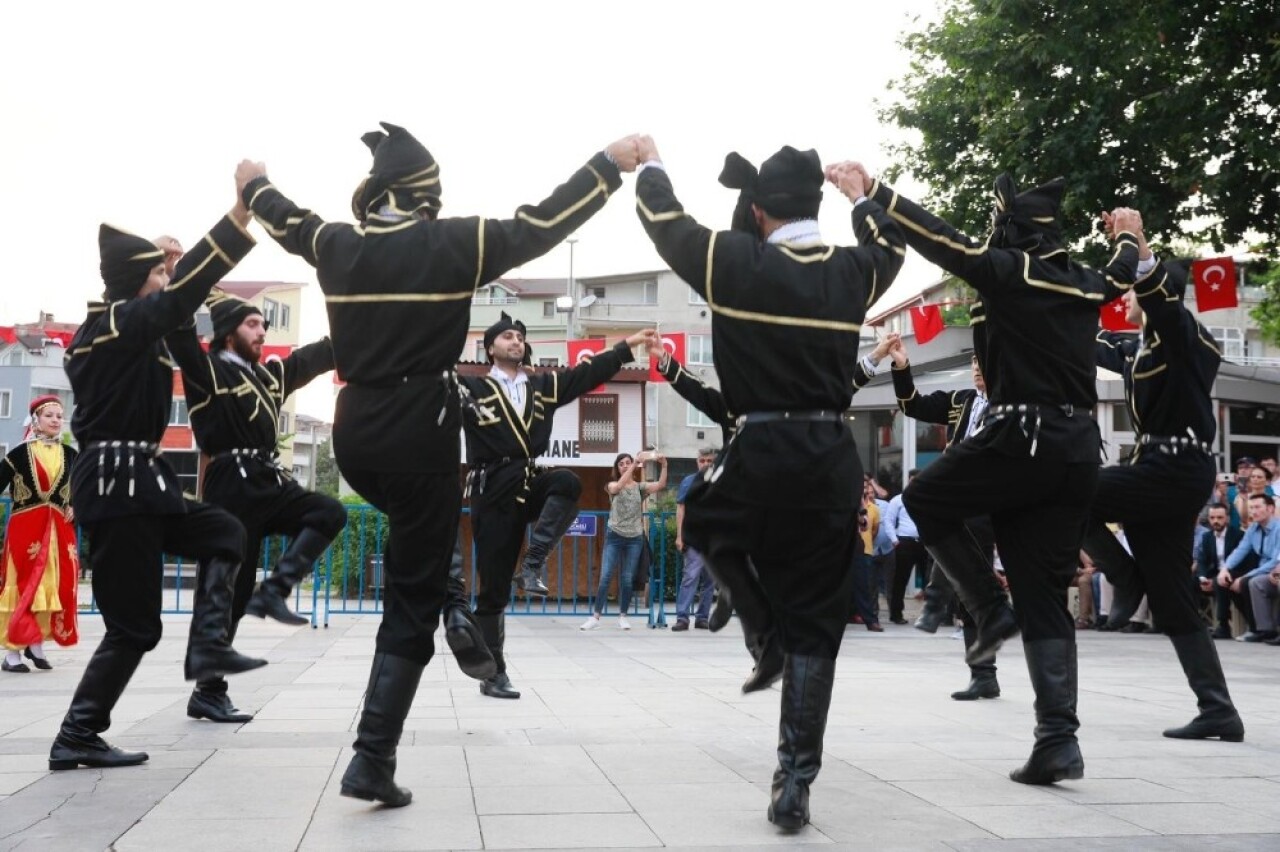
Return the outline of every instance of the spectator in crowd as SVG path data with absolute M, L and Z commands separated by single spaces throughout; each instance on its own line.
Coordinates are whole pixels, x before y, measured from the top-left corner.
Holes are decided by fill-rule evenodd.
M 711 446 L 699 450 L 697 460 L 697 472 L 686 476 L 682 481 L 677 492 L 676 525 L 676 546 L 683 558 L 683 573 L 677 597 L 677 619 L 672 631 L 688 631 L 691 611 L 695 613 L 694 625 L 696 629 L 708 629 L 714 584 L 701 553 L 694 548 L 686 546 L 683 540 L 682 531 L 686 496 L 696 480 L 705 474 L 714 462 L 718 451 Z
M 1218 583 L 1237 593 L 1247 590 L 1251 600 L 1255 627 L 1241 637 L 1241 642 L 1265 642 L 1278 645 L 1273 603 L 1276 596 L 1278 577 L 1277 564 L 1280 560 L 1280 532 L 1274 523 L 1275 501 L 1271 495 L 1255 494 L 1250 497 L 1248 510 L 1251 522 L 1240 545 L 1231 553 L 1218 576 Z M 1250 554 L 1256 554 L 1258 561 L 1257 566 L 1240 577 L 1233 578 L 1233 573 Z
M 1235 498 L 1235 506 L 1236 512 L 1242 520 L 1240 526 L 1243 530 L 1252 522 L 1248 505 L 1249 499 L 1256 495 L 1263 495 L 1274 496 L 1270 486 L 1270 474 L 1262 466 L 1255 466 L 1249 470 L 1247 477 L 1243 484 L 1243 491 L 1237 494 Z
M 864 481 L 861 506 L 858 511 L 858 533 L 861 543 L 860 547 L 855 548 L 852 571 L 853 585 L 851 596 L 851 613 L 850 623 L 857 623 L 855 619 L 859 618 L 869 632 L 884 632 L 878 617 L 878 607 L 874 602 L 875 591 L 872 583 L 874 543 L 881 523 L 880 512 L 874 497 L 875 491 L 870 482 Z
M 1078 614 L 1076 620 L 1076 629 L 1090 629 L 1094 626 L 1096 617 L 1093 584 L 1094 578 L 1097 573 L 1096 565 L 1085 551 L 1081 549 L 1080 553 L 1076 584 L 1078 595 Z
M 1232 639 L 1230 624 L 1230 607 L 1233 601 L 1252 627 L 1252 611 L 1247 594 L 1230 592 L 1230 583 L 1225 585 L 1215 582 L 1224 565 L 1243 539 L 1243 533 L 1238 526 L 1230 526 L 1228 507 L 1222 503 L 1215 503 L 1210 506 L 1208 513 L 1209 528 L 1200 532 L 1195 552 L 1198 585 L 1201 591 L 1214 596 L 1217 625 L 1212 634 L 1215 639 Z M 1234 580 L 1248 572 L 1243 566 L 1230 578 Z
M 903 614 L 905 593 L 913 572 L 923 580 L 928 576 L 929 555 L 920 541 L 916 525 L 903 505 L 901 493 L 890 500 L 882 526 L 893 543 L 894 568 L 891 587 L 887 595 L 890 621 L 895 624 L 907 624 Z M 911 469 L 908 474 L 908 484 L 916 477 L 918 469 Z

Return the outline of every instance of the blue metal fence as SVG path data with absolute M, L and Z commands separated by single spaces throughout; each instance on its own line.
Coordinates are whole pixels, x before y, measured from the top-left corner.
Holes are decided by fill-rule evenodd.
M 382 558 L 387 533 L 385 516 L 366 504 L 350 504 L 347 525 L 316 565 L 309 583 L 304 582 L 295 591 L 293 605 L 298 613 L 311 619 L 312 627 L 328 626 L 332 615 L 382 613 Z M 584 616 L 592 611 L 601 568 L 600 559 L 608 512 L 583 511 L 579 519 L 594 519 L 594 523 L 581 524 L 583 535 L 567 535 L 548 559 L 546 574 L 551 595 L 544 599 L 531 599 L 512 590 L 507 612 L 517 616 Z M 668 526 L 674 512 L 650 512 L 648 527 L 653 557 L 646 591 L 632 595 L 630 615 L 646 618 L 649 627 L 665 627 L 669 586 L 673 598 L 683 566 L 678 554 L 670 560 Z M 166 614 L 190 614 L 193 603 L 195 566 L 190 560 L 166 555 L 163 568 L 166 576 L 162 611 Z M 264 540 L 261 557 L 255 568 L 259 581 L 267 576 L 288 542 L 280 536 Z M 467 563 L 472 604 L 478 584 L 473 547 Z M 97 612 L 92 596 L 80 605 L 82 612 Z M 1 497 L 0 508 L 7 521 L 10 499 Z

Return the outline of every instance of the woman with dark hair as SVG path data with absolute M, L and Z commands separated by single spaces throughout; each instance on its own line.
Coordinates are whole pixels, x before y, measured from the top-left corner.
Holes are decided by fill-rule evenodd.
M 609 584 L 614 574 L 621 567 L 619 579 L 619 629 L 630 630 L 626 612 L 629 606 L 634 574 L 639 564 L 644 542 L 643 502 L 645 497 L 659 493 L 667 484 L 667 461 L 665 456 L 652 451 L 644 451 L 636 459 L 627 453 L 618 454 L 612 467 L 611 479 L 606 487 L 611 503 L 604 550 L 600 582 L 595 598 L 592 615 L 579 627 L 583 631 L 599 628 Z M 647 483 L 636 479 L 642 463 L 651 460 L 660 464 L 660 476 L 655 482 Z
M 70 471 L 76 452 L 60 440 L 63 427 L 63 404 L 55 395 L 34 398 L 30 407 L 31 422 L 27 439 L 0 461 L 0 492 L 11 488 L 13 501 L 0 562 L 0 638 L 6 650 L 2 671 L 26 673 L 31 669 L 21 660 L 24 654 L 37 669 L 52 669 L 43 652 L 43 640 L 50 637 L 61 646 L 77 644 L 76 618 L 79 565 L 70 496 Z

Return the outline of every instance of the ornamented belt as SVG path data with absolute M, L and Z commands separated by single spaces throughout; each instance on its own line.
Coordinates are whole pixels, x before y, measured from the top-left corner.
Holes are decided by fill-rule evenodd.
M 1008 404 L 990 405 L 984 414 L 982 423 L 984 429 L 990 424 L 1012 417 L 1019 417 L 1020 430 L 1031 442 L 1030 455 L 1035 456 L 1038 446 L 1038 438 L 1043 417 L 1042 411 L 1056 411 L 1069 418 L 1079 413 L 1087 412 L 1087 409 L 1078 409 L 1071 402 L 1059 405 L 1025 404 Z
M 113 492 L 118 474 L 121 468 L 123 455 L 127 453 L 129 478 L 128 494 L 131 498 L 135 493 L 136 458 L 140 454 L 147 458 L 147 463 L 156 479 L 160 491 L 166 491 L 166 484 L 162 474 L 155 462 L 156 457 L 161 451 L 159 444 L 154 442 L 129 440 L 113 440 L 109 441 L 93 441 L 86 444 L 84 448 L 85 453 L 98 452 L 98 494 L 102 496 Z M 110 484 L 106 480 L 106 462 L 108 454 L 112 454 L 111 477 Z
M 842 412 L 822 410 L 813 411 L 782 411 L 752 412 L 741 415 L 736 420 L 736 425 L 739 429 L 746 425 L 754 423 L 794 421 L 799 422 L 840 422 L 844 419 Z
M 1163 453 L 1176 455 L 1183 451 L 1197 450 L 1209 455 L 1216 455 L 1210 442 L 1202 441 L 1188 428 L 1188 436 L 1160 436 L 1143 433 L 1137 437 L 1136 442 L 1137 446 L 1149 446 L 1156 447 Z
M 273 452 L 257 448 L 233 448 L 233 449 L 220 452 L 211 456 L 211 462 L 226 459 L 234 459 L 240 474 L 242 478 L 247 479 L 247 472 L 244 466 L 244 459 L 248 458 L 256 460 L 274 469 L 279 483 L 283 484 L 282 476 L 284 472 Z

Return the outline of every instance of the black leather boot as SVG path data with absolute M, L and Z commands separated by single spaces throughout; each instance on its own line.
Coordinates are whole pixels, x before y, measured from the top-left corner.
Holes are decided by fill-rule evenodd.
M 149 760 L 145 752 L 126 752 L 107 743 L 98 735 L 110 727 L 110 714 L 142 659 L 143 652 L 105 639 L 96 650 L 87 667 L 74 694 L 71 704 L 51 748 L 48 765 L 50 770 L 76 769 L 80 765 L 97 768 L 108 768 L 137 765 Z
M 1031 682 L 1035 692 L 1036 740 L 1030 757 L 1024 766 L 1010 772 L 1010 778 L 1016 782 L 1033 785 L 1047 785 L 1062 781 L 1083 778 L 1084 763 L 1076 735 L 1079 725 L 1077 714 L 1077 665 L 1076 646 L 1073 637 L 1069 639 L 1047 639 L 1023 642 Z
M 216 558 L 200 563 L 197 572 L 195 600 L 184 667 L 185 680 L 202 681 L 251 670 L 267 665 L 267 660 L 247 657 L 236 652 L 227 638 L 230 632 L 233 591 L 238 564 L 224 559 Z
M 751 674 L 742 685 L 742 693 L 747 693 L 768 689 L 783 676 L 785 656 L 776 630 L 771 630 L 764 634 L 747 637 L 747 646 L 755 661 L 755 665 Z
M 951 699 L 965 701 L 986 698 L 999 698 L 1000 692 L 994 662 L 985 662 L 970 666 L 971 678 L 968 688 L 951 693 Z M 963 628 L 966 647 L 972 644 L 976 639 L 976 630 L 970 622 L 966 621 Z
M 1004 641 L 1017 635 L 1019 629 L 1010 604 L 994 575 L 990 561 L 977 544 L 968 530 L 963 528 L 940 541 L 926 544 L 926 548 L 936 561 L 935 570 L 944 570 L 958 598 L 976 624 L 976 640 L 967 647 L 966 662 L 970 665 L 975 665 L 992 659 Z
M 708 622 L 709 630 L 714 633 L 724 628 L 730 621 L 733 610 L 731 595 L 727 588 L 717 583 L 717 589 L 715 601 Z
M 495 664 L 496 670 L 494 674 L 480 683 L 480 692 L 486 696 L 505 699 L 518 699 L 521 693 L 514 689 L 506 673 L 503 649 L 505 641 L 505 612 L 491 615 L 475 615 L 486 644 Z
M 1105 625 L 1100 625 L 1098 630 L 1111 631 L 1118 630 L 1128 625 L 1140 606 L 1146 590 L 1134 559 L 1124 548 L 1114 534 L 1102 522 L 1091 520 L 1087 525 L 1082 547 L 1114 589 L 1111 605 Z
M 767 602 L 755 571 L 748 558 L 744 556 L 719 556 L 714 566 L 704 556 L 704 565 L 717 588 L 717 596 L 707 625 L 711 632 L 717 632 L 727 625 L 735 609 L 735 591 L 748 597 L 746 606 L 757 622 L 762 600 L 767 613 Z
M 577 501 L 561 495 L 551 495 L 546 500 L 540 513 L 529 534 L 526 551 L 517 580 L 518 587 L 529 597 L 545 597 L 550 593 L 541 577 L 548 557 L 577 517 Z
M 220 723 L 245 723 L 253 720 L 253 715 L 239 711 L 229 698 L 227 681 L 222 676 L 198 681 L 187 706 L 187 715 L 194 719 L 204 719 Z M 233 620 L 227 635 L 227 642 L 233 642 L 238 628 L 238 621 Z
M 914 628 L 931 634 L 935 633 L 946 619 L 955 593 L 944 571 L 936 566 L 930 573 L 930 578 L 924 590 L 924 604 L 921 614 L 913 624 Z
M 1215 738 L 1230 742 L 1241 742 L 1244 738 L 1243 723 L 1230 697 L 1218 654 L 1212 639 L 1204 629 L 1193 633 L 1170 637 L 1189 684 L 1197 699 L 1199 715 L 1185 726 L 1163 731 L 1163 737 L 1182 739 L 1202 739 Z
M 820 770 L 825 728 L 834 679 L 835 661 L 826 658 L 786 654 L 782 690 L 778 753 L 779 767 L 774 773 L 768 817 L 769 821 L 783 829 L 798 830 L 809 822 L 809 788 Z
M 447 583 L 447 591 L 443 615 L 446 640 L 460 669 L 471 678 L 482 680 L 493 677 L 497 671 L 495 662 L 468 602 L 463 577 L 463 557 L 460 540 L 456 540 Z
M 341 796 L 380 802 L 390 807 L 401 807 L 411 803 L 412 792 L 395 784 L 396 752 L 406 718 L 419 684 L 425 664 L 379 651 L 374 657 L 367 691 L 354 745 L 355 753 L 342 778 L 340 790 Z
M 304 528 L 293 540 L 279 561 L 273 574 L 260 584 L 246 606 L 246 614 L 261 618 L 269 617 L 281 623 L 292 626 L 300 626 L 310 623 L 310 619 L 296 614 L 289 609 L 287 601 L 294 589 L 313 569 L 314 564 L 325 552 L 332 540 L 315 529 Z

